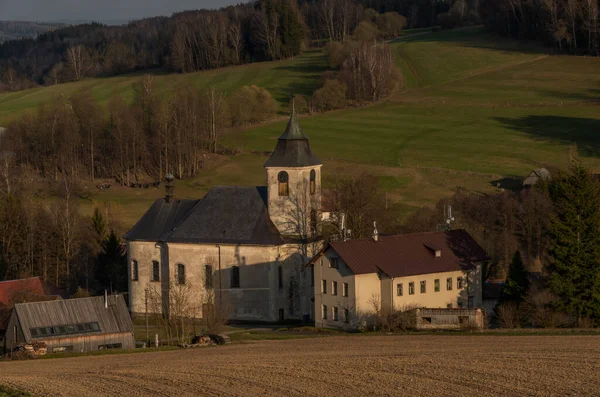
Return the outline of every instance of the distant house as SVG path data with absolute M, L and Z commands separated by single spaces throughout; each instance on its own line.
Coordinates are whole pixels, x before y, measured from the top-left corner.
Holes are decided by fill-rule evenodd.
M 20 279 L 0 282 L 0 307 L 11 307 L 16 303 L 20 303 L 38 301 L 62 299 L 59 295 L 47 290 L 38 276 L 32 278 Z
M 374 233 L 373 238 L 331 242 L 310 261 L 314 271 L 315 320 L 316 326 L 344 328 L 355 328 L 365 326 L 374 320 L 373 314 L 376 308 L 383 310 L 395 310 L 411 308 L 478 308 L 482 306 L 481 266 L 488 258 L 485 252 L 465 230 L 454 231 L 381 236 Z
M 107 297 L 96 297 L 15 304 L 7 326 L 4 344 L 7 351 L 11 351 L 15 346 L 37 342 L 45 342 L 49 353 L 66 351 L 85 352 L 115 348 L 131 349 L 135 347 L 132 321 L 129 312 L 122 295 L 112 295 Z
M 539 168 L 532 171 L 523 181 L 523 187 L 526 188 L 533 186 L 539 182 L 537 181 L 543 180 L 547 180 L 551 178 L 550 172 L 545 168 Z

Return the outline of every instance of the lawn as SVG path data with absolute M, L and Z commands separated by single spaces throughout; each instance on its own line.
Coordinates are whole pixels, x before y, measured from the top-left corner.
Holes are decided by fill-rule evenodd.
M 324 163 L 324 188 L 329 187 L 335 175 L 360 171 L 377 175 L 391 203 L 397 207 L 400 220 L 422 205 L 432 205 L 441 198 L 449 196 L 458 188 L 484 193 L 496 191 L 496 182 L 502 178 L 524 176 L 532 169 L 549 164 L 563 166 L 567 165 L 569 149 L 575 143 L 586 164 L 600 171 L 600 63 L 599 58 L 550 55 L 545 48 L 488 35 L 478 27 L 450 31 L 409 35 L 390 44 L 396 53 L 399 66 L 405 76 L 406 88 L 378 104 L 299 118 L 301 125 L 310 138 L 314 150 Z M 318 85 L 318 77 L 325 68 L 324 56 L 318 51 L 310 51 L 292 60 L 248 65 L 185 75 L 155 75 L 160 89 L 164 93 L 181 83 L 203 86 L 214 84 L 229 92 L 244 84 L 255 84 L 271 90 L 284 114 L 291 93 L 308 94 Z M 227 132 L 221 141 L 228 146 L 238 149 L 242 155 L 216 157 L 208 161 L 204 171 L 195 180 L 177 182 L 176 195 L 180 197 L 200 197 L 215 184 L 264 184 L 263 162 L 268 158 L 260 153 L 272 150 L 287 121 L 284 115 L 274 121 L 248 129 Z M 112 91 L 117 90 L 131 98 L 131 83 L 140 76 L 125 76 L 107 79 L 92 79 L 79 83 L 0 95 L 0 124 L 39 103 L 89 85 L 100 103 L 105 103 Z M 163 195 L 161 190 L 140 190 L 123 188 L 100 192 L 82 206 L 88 212 L 101 203 L 111 203 L 125 224 L 130 226 L 146 210 L 152 200 Z

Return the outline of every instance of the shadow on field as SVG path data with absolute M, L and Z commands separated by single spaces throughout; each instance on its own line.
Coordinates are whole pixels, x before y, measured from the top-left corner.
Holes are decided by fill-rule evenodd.
M 553 49 L 545 47 L 539 43 L 516 40 L 511 38 L 494 35 L 487 32 L 483 26 L 466 27 L 440 31 L 429 34 L 417 35 L 404 39 L 400 38 L 399 42 L 453 42 L 465 47 L 480 48 L 504 51 L 524 52 L 546 54 L 551 53 Z
M 555 142 L 565 144 L 577 144 L 578 149 L 581 154 L 589 156 L 600 156 L 600 119 L 581 118 L 558 116 L 547 116 L 531 115 L 518 118 L 493 118 L 497 121 L 514 130 L 525 133 L 537 140 Z
M 568 93 L 556 91 L 539 91 L 543 96 L 553 97 L 567 101 L 585 102 L 587 103 L 600 104 L 600 89 L 591 89 L 584 92 L 574 92 Z
M 522 185 L 524 178 L 519 176 L 511 176 L 491 181 L 489 184 L 499 189 L 514 191 L 519 191 L 523 187 Z

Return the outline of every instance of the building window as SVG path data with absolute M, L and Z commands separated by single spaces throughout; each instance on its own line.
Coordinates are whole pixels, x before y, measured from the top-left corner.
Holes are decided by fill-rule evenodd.
M 139 272 L 138 269 L 138 261 L 136 260 L 132 260 L 131 265 L 131 272 L 132 270 L 131 279 L 133 281 L 138 281 Z
M 409 295 L 414 295 L 415 293 L 414 282 L 410 282 L 409 285 Z
M 322 305 L 322 318 L 323 320 L 327 320 L 327 313 L 328 315 L 327 311 L 328 309 L 326 305 Z
M 240 288 L 240 271 L 239 266 L 233 266 L 231 269 L 231 281 L 230 288 Z
M 463 277 L 457 277 L 457 289 L 463 289 L 464 287 L 464 281 Z
M 426 293 L 426 281 L 424 280 L 420 282 L 420 293 L 422 294 Z
M 213 288 L 213 269 L 211 265 L 205 265 L 204 270 L 205 270 L 205 274 L 204 285 L 206 290 L 209 290 Z
M 337 283 L 338 282 L 334 281 L 332 283 L 332 295 L 337 296 L 338 292 L 337 291 Z
M 177 267 L 177 276 L 178 284 L 183 285 L 184 285 L 186 281 L 185 267 L 186 266 L 182 264 L 178 264 Z
M 338 307 L 335 307 L 334 305 L 333 310 L 333 321 L 339 321 L 338 312 Z
M 448 277 L 450 278 L 447 278 L 447 289 L 448 291 L 452 290 L 453 284 L 452 280 L 453 281 L 452 277 Z
M 282 266 L 278 266 L 278 285 L 279 289 L 283 289 L 283 270 Z
M 327 282 L 326 280 L 322 280 L 322 288 L 321 290 L 322 294 L 327 294 Z
M 278 188 L 279 196 L 288 196 L 289 194 L 289 177 L 287 172 L 283 171 L 280 171 L 278 175 Z
M 311 170 L 310 175 L 310 193 L 311 195 L 315 194 L 316 190 L 316 174 L 315 170 Z
M 397 296 L 403 296 L 403 283 L 398 283 L 397 286 Z
M 329 267 L 332 268 L 339 269 L 339 258 L 331 258 L 329 261 Z
M 152 280 L 153 282 L 157 282 L 160 281 L 160 266 L 158 261 L 152 261 Z
M 348 309 L 344 309 L 344 322 L 348 323 L 349 321 L 349 311 Z
M 343 283 L 343 290 L 342 292 L 344 297 L 348 297 L 348 283 Z
M 435 292 L 439 292 L 440 290 L 440 281 L 439 279 L 435 279 L 434 282 L 434 290 Z

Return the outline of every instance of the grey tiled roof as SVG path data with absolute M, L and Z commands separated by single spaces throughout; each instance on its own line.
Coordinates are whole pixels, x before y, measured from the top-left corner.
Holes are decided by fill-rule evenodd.
M 304 133 L 298 122 L 294 113 L 292 113 L 286 129 L 283 135 L 279 137 L 277 144 L 271 156 L 264 165 L 266 167 L 300 167 L 318 165 L 323 164 L 314 154 L 310 147 L 309 139 Z
M 125 235 L 126 240 L 141 241 L 164 241 L 174 243 L 208 243 L 266 245 L 275 245 L 285 243 L 268 215 L 267 196 L 267 187 L 215 186 L 200 200 L 176 200 L 170 204 L 161 199 L 156 201 L 130 232 Z

